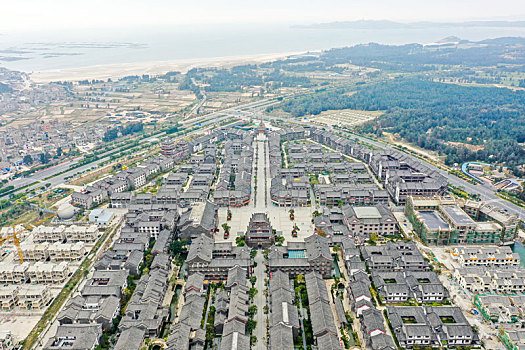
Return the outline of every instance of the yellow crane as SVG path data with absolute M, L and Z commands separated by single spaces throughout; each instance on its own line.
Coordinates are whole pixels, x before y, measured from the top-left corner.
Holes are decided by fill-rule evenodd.
M 20 263 L 23 263 L 23 255 L 22 251 L 20 247 L 20 242 L 18 236 L 28 230 L 28 228 L 24 228 L 21 230 L 17 232 L 16 230 L 16 226 L 12 226 L 13 230 L 13 231 L 12 235 L 2 238 L 0 238 L 0 246 L 2 246 L 4 242 L 10 239 L 13 239 L 13 242 L 17 249 L 18 254 Z M 33 226 L 37 226 L 48 220 L 53 217 L 59 214 L 59 211 L 56 212 L 43 218 L 32 224 L 30 225 Z M 73 205 L 77 203 L 72 203 L 72 205 Z
M 0 246 L 6 241 L 10 239 L 13 239 L 14 245 L 17 247 L 18 253 L 19 258 L 21 263 L 23 263 L 23 258 L 22 251 L 20 247 L 20 243 L 17 235 L 25 231 L 25 229 L 18 232 L 16 232 L 16 228 L 17 227 L 13 226 L 13 233 L 11 236 L 3 237 L 5 238 L 0 238 Z

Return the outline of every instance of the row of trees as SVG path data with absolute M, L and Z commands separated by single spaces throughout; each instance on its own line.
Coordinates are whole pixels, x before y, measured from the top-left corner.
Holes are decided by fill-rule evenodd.
M 140 122 L 137 122 L 133 123 L 129 123 L 123 126 L 119 126 L 106 130 L 106 131 L 103 137 L 103 141 L 108 142 L 118 138 L 120 133 L 121 136 L 124 136 L 143 131 L 143 124 Z

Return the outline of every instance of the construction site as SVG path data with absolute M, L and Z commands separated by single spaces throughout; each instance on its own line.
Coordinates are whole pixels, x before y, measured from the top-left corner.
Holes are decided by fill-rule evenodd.
M 4 286 L 0 293 L 0 328 L 8 327 L 15 339 L 24 339 L 39 321 L 44 313 L 65 287 L 72 283 L 72 277 L 81 267 L 92 250 L 106 231 L 97 225 L 84 221 L 79 221 L 75 211 L 71 204 L 60 206 L 59 210 L 41 215 L 42 218 L 30 224 L 9 226 L 3 227 L 0 231 L 0 284 Z

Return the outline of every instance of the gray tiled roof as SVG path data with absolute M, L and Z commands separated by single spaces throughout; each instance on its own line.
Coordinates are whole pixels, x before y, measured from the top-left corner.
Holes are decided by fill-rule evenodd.
M 87 324 L 68 324 L 58 326 L 55 336 L 50 338 L 44 347 L 44 350 L 49 350 L 62 349 L 66 348 L 72 350 L 79 350 L 92 349 L 97 344 L 102 331 L 101 325 Z
M 270 328 L 270 340 L 269 349 L 273 350 L 294 349 L 293 335 L 292 328 L 282 323 L 278 323 Z
M 131 327 L 123 331 L 120 335 L 114 348 L 116 350 L 136 350 L 140 349 L 145 335 L 145 330 L 140 328 L 135 327 Z
M 237 332 L 233 332 L 225 336 L 223 336 L 220 347 L 220 350 L 250 350 L 250 337 L 241 333 Z
M 337 335 L 331 333 L 327 333 L 323 335 L 318 337 L 317 338 L 317 345 L 319 350 L 342 350 L 343 348 L 340 341 L 337 336 Z

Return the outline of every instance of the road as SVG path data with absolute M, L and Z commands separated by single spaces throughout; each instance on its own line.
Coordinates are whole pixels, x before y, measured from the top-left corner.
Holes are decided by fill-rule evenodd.
M 306 341 L 306 337 L 303 319 L 307 318 L 307 312 L 303 309 L 302 304 L 303 304 L 302 300 L 301 293 L 298 293 L 299 297 L 299 299 L 297 302 L 297 303 L 299 307 L 299 314 L 300 312 L 299 319 L 300 325 L 302 333 L 303 347 L 303 349 L 307 349 Z
M 187 117 L 188 118 L 192 116 L 194 114 L 198 114 L 199 109 L 203 106 L 207 99 L 207 96 L 205 90 L 202 86 L 199 86 L 200 92 L 200 93 L 202 96 L 202 98 L 197 105 L 192 108 Z M 197 84 L 194 78 L 191 78 L 192 83 L 195 85 L 197 85 Z
M 15 186 L 15 188 L 20 188 L 36 182 L 40 182 L 24 189 L 25 191 L 29 191 L 41 187 L 46 183 L 50 183 L 52 187 L 62 184 L 67 180 L 65 179 L 74 175 L 74 174 L 83 172 L 89 169 L 97 168 L 99 163 L 104 162 L 110 159 L 107 155 L 111 153 L 118 152 L 119 149 L 113 149 L 100 155 L 102 158 L 66 172 L 62 173 L 64 171 L 78 164 L 82 157 L 77 157 L 73 159 L 65 161 L 57 165 L 44 169 L 26 177 L 23 177 L 12 180 L 9 184 Z M 165 134 L 163 131 L 149 137 L 142 139 L 140 143 L 150 142 L 157 138 L 161 135 Z M 9 196 L 7 195 L 0 197 L 0 199 Z M 45 178 L 50 178 L 43 182 Z M 16 194 L 21 191 L 15 191 Z
M 261 350 L 267 350 L 267 340 L 266 335 L 267 331 L 266 326 L 267 328 L 266 316 L 264 312 L 264 307 L 266 304 L 266 298 L 263 291 L 265 290 L 264 281 L 266 275 L 265 271 L 264 256 L 260 248 L 254 260 L 258 264 L 255 268 L 254 273 L 257 278 L 255 288 L 259 291 L 255 296 L 254 302 L 257 307 L 257 313 L 255 316 L 255 320 L 257 323 L 254 335 L 257 337 L 257 343 L 254 349 Z
M 266 297 L 264 291 L 266 288 L 263 281 L 267 277 L 264 256 L 260 248 L 254 260 L 257 265 L 254 270 L 254 274 L 257 278 L 255 287 L 258 291 L 255 297 L 254 302 L 258 310 L 255 319 L 257 323 L 255 333 L 258 340 L 255 349 L 259 350 L 263 350 L 268 348 L 266 333 L 267 335 L 267 320 L 264 312 L 264 308 L 267 304 Z M 266 136 L 262 135 L 257 135 L 255 143 L 256 147 L 253 151 L 257 154 L 254 158 L 254 165 L 257 164 L 258 174 L 256 182 L 257 186 L 256 199 L 254 205 L 254 212 L 265 212 L 267 205 L 265 192 L 266 188 L 265 184 L 267 173 L 267 164 L 269 164 L 268 153 L 264 151 L 267 146 L 266 140 Z
M 66 172 L 66 170 L 77 164 L 81 158 L 81 157 L 66 161 L 60 164 L 40 171 L 27 177 L 19 178 L 11 181 L 10 185 L 20 188 L 29 184 L 37 182 L 40 182 L 23 189 L 24 191 L 28 191 L 42 187 L 44 179 L 48 178 L 44 183 L 50 183 L 52 188 L 66 182 L 66 178 L 74 176 L 77 173 L 81 173 L 87 170 L 98 168 L 98 164 L 106 161 L 110 159 L 109 157 L 104 157 L 104 155 L 118 151 L 115 149 L 102 154 L 102 158 Z M 229 114 L 225 114 L 202 123 L 201 128 L 190 132 L 182 137 L 194 136 L 202 133 L 209 129 L 213 129 L 217 123 L 219 123 L 228 118 L 233 116 Z M 165 132 L 160 132 L 139 141 L 143 143 L 158 141 L 159 137 L 165 136 Z M 0 197 L 0 199 L 6 198 L 10 195 L 5 195 Z M 141 153 L 144 150 L 140 150 L 135 153 Z M 13 193 L 21 192 L 18 190 Z
M 23 189 L 29 191 L 43 186 L 44 178 L 46 183 L 50 183 L 52 187 L 65 183 L 65 178 L 92 168 L 96 168 L 99 163 L 109 160 L 108 154 L 113 153 L 119 149 L 115 149 L 104 153 L 100 155 L 102 158 L 61 174 L 59 174 L 78 164 L 82 157 L 71 159 L 52 167 L 41 170 L 29 176 L 15 179 L 6 184 L 11 185 L 18 189 L 33 183 L 40 182 Z M 186 134 L 185 136 L 192 136 L 203 133 L 206 129 L 213 128 L 218 124 L 226 119 L 233 117 L 238 118 L 246 118 L 253 117 L 253 113 L 248 111 L 257 111 L 280 102 L 277 97 L 273 97 L 253 102 L 246 103 L 219 111 L 193 118 L 187 119 L 182 122 L 183 127 L 189 128 L 197 123 L 201 124 L 199 129 Z M 149 142 L 155 141 L 160 137 L 165 137 L 165 132 L 161 131 L 139 141 L 142 144 Z M 3 195 L 0 199 L 6 198 L 10 195 Z M 205 102 L 204 98 L 199 105 Z M 13 193 L 21 192 L 19 189 Z

